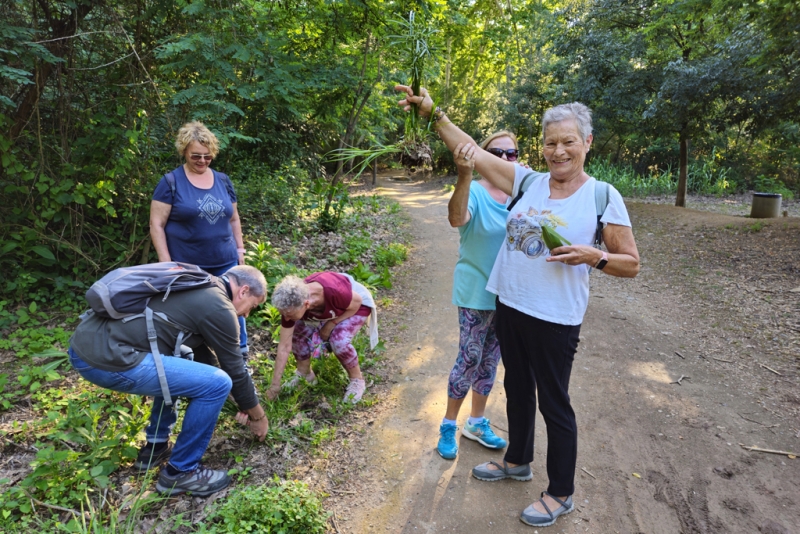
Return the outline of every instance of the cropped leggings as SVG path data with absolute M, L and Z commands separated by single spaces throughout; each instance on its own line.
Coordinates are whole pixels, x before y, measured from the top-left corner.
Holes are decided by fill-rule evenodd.
M 478 310 L 469 308 L 459 307 L 458 311 L 460 331 L 459 351 L 448 381 L 448 397 L 455 399 L 464 399 L 471 388 L 477 394 L 488 396 L 494 384 L 497 366 L 500 358 L 500 348 L 496 334 L 496 315 L 494 310 Z
M 577 452 L 577 426 L 568 391 L 571 370 L 579 339 L 580 326 L 567 326 L 540 320 L 505 305 L 497 301 L 497 332 L 505 369 L 505 389 L 507 396 L 507 414 L 509 425 L 509 445 L 505 455 L 505 461 L 516 464 L 525 464 L 533 461 L 535 417 L 538 397 L 539 409 L 546 424 L 547 440 L 546 468 L 549 480 L 548 493 L 557 496 L 568 496 L 574 494 L 574 480 Z
M 345 369 L 351 369 L 358 366 L 358 354 L 352 344 L 352 340 L 358 331 L 368 320 L 368 316 L 351 316 L 334 327 L 328 339 L 328 343 L 332 351 Z M 292 350 L 297 361 L 307 360 L 313 356 L 318 358 L 324 349 L 324 342 L 318 333 L 323 323 L 313 326 L 301 321 L 296 321 L 292 341 Z

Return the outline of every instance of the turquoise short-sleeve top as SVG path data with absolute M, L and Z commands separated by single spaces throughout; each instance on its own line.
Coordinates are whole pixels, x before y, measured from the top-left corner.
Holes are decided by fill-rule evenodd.
M 458 228 L 460 235 L 459 258 L 454 271 L 453 296 L 452 302 L 455 306 L 480 310 L 495 310 L 495 294 L 488 292 L 485 288 L 498 252 L 504 241 L 506 220 L 508 213 L 505 205 L 494 200 L 483 186 L 473 181 L 470 185 L 468 208 L 471 217 L 467 224 Z

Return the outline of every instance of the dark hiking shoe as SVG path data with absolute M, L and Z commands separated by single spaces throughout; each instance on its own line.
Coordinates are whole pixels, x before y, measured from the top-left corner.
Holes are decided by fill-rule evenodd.
M 171 447 L 168 442 L 156 443 L 147 442 L 139 451 L 137 458 L 134 463 L 134 468 L 140 471 L 146 471 L 152 467 L 158 466 L 170 457 L 171 453 Z
M 176 495 L 188 492 L 195 496 L 205 497 L 217 492 L 229 486 L 231 482 L 231 478 L 225 470 L 213 470 L 198 466 L 195 470 L 187 472 L 181 472 L 174 476 L 169 474 L 165 468 L 161 470 L 158 481 L 156 485 L 156 490 L 160 493 L 168 495 Z

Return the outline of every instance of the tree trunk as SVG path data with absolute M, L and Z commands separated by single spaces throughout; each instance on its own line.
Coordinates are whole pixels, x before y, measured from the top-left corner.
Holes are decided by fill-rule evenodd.
M 62 58 L 67 54 L 71 47 L 72 38 L 77 32 L 79 25 L 91 10 L 93 3 L 81 3 L 71 11 L 62 19 L 51 18 L 51 14 L 47 12 L 43 13 L 52 29 L 46 47 L 54 56 Z M 27 86 L 17 104 L 17 108 L 13 118 L 13 122 L 9 131 L 9 137 L 13 140 L 20 134 L 30 120 L 35 107 L 38 103 L 39 98 L 56 64 L 41 61 L 37 66 L 34 72 L 34 83 Z M 48 7 L 42 4 L 43 9 Z
M 349 143 L 356 126 L 359 116 L 371 94 L 373 87 L 367 88 L 365 82 L 366 70 L 371 38 L 371 34 L 368 34 L 365 43 L 364 53 L 360 81 L 354 97 L 346 128 L 344 133 L 340 139 L 338 146 L 339 151 Z M 331 181 L 330 189 L 323 213 L 328 214 L 333 199 L 334 191 L 334 187 L 338 181 L 343 171 L 344 161 L 339 161 L 334 176 Z
M 676 203 L 674 204 L 678 207 L 685 207 L 688 178 L 688 161 L 689 141 L 688 136 L 685 132 L 681 132 L 680 137 L 680 152 L 679 175 L 677 190 Z

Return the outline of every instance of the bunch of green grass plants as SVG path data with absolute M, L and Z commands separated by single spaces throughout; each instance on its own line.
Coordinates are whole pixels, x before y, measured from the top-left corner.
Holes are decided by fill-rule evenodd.
M 319 498 L 304 482 L 289 480 L 281 480 L 275 477 L 270 485 L 251 486 L 233 490 L 225 501 L 200 526 L 197 534 L 236 534 L 246 532 L 252 534 L 282 533 L 289 534 L 324 534 L 327 530 L 329 513 L 325 511 Z
M 380 268 L 393 267 L 403 262 L 407 259 L 408 249 L 405 245 L 398 243 L 392 243 L 387 246 L 380 246 L 375 254 L 375 262 L 377 267 Z
M 404 136 L 399 142 L 391 145 L 376 144 L 366 149 L 348 148 L 333 151 L 326 156 L 327 161 L 336 162 L 360 159 L 360 163 L 354 167 L 357 177 L 377 159 L 399 154 L 402 165 L 407 169 L 431 167 L 433 153 L 431 147 L 430 140 L 435 137 L 433 129 L 433 114 L 427 118 L 421 117 L 417 106 L 413 104 L 405 119 Z M 419 95 L 420 87 L 430 67 L 435 61 L 434 49 L 432 45 L 433 36 L 439 31 L 415 20 L 415 13 L 411 11 L 407 20 L 400 19 L 393 21 L 399 30 L 398 34 L 389 36 L 391 40 L 390 46 L 401 53 L 399 61 L 405 65 L 410 75 L 410 85 L 415 95 Z

